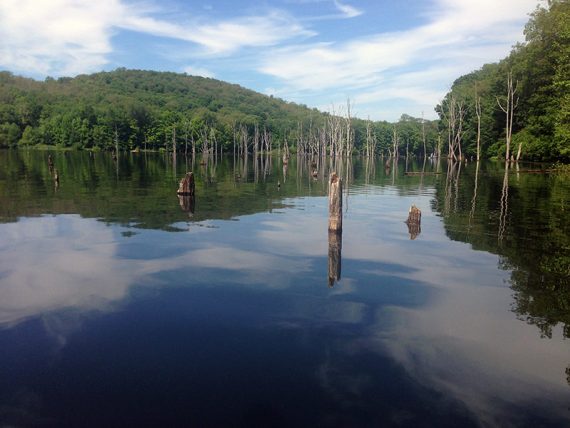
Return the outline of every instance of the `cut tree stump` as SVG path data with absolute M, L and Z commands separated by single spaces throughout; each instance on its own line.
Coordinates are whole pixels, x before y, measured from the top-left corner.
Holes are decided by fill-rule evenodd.
M 195 196 L 195 187 L 194 176 L 193 172 L 187 172 L 184 178 L 180 182 L 179 187 L 177 193 L 178 195 L 189 196 Z
M 410 239 L 413 240 L 421 233 L 421 210 L 414 205 L 412 205 L 409 210 L 409 214 L 408 218 L 405 222 L 408 227 L 408 231 L 410 235 Z
M 329 225 L 328 227 L 330 231 L 342 231 L 342 179 L 334 172 L 330 175 L 329 184 Z

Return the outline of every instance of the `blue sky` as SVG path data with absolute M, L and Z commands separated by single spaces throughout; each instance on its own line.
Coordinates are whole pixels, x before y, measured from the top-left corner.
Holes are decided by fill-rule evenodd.
M 524 40 L 523 30 L 529 14 L 540 3 L 536 0 L 276 0 L 195 1 L 169 0 L 0 0 L 0 68 L 39 79 L 88 73 L 120 67 L 178 72 L 215 78 L 323 110 L 342 110 L 350 98 L 353 115 L 376 120 L 396 120 L 403 112 L 417 117 L 436 118 L 433 109 L 457 77 L 506 56 L 515 42 Z

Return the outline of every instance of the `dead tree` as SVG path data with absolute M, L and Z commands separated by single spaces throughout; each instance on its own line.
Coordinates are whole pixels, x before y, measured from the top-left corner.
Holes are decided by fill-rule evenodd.
M 475 110 L 477 117 L 477 155 L 476 157 L 478 162 L 480 159 L 480 154 L 481 132 L 481 117 L 482 113 L 481 108 L 481 97 L 478 95 L 477 88 L 475 90 Z
M 512 71 L 507 73 L 507 93 L 506 98 L 502 103 L 498 96 L 497 98 L 497 102 L 502 111 L 506 114 L 505 130 L 506 140 L 506 160 L 510 160 L 510 147 L 512 139 L 512 132 L 514 112 L 518 104 L 519 96 L 515 97 L 518 87 L 518 80 L 514 85 L 513 80 Z
M 424 152 L 424 161 L 427 157 L 427 152 L 426 139 L 425 126 L 424 113 L 422 110 L 422 136 Z

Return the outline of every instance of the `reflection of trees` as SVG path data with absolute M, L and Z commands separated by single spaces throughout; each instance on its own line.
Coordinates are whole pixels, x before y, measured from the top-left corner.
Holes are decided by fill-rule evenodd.
M 570 289 L 567 284 L 570 273 L 570 225 L 564 211 L 570 192 L 570 182 L 564 177 L 522 173 L 516 182 L 509 182 L 509 169 L 501 164 L 485 163 L 467 169 L 462 173 L 460 186 L 454 181 L 459 169 L 448 164 L 448 178 L 438 184 L 434 208 L 442 212 L 446 233 L 451 239 L 470 243 L 474 249 L 500 255 L 500 268 L 511 271 L 510 285 L 514 292 L 512 309 L 520 319 L 538 327 L 542 336 L 552 338 L 554 326 L 561 325 L 563 337 L 570 338 Z
M 508 208 L 508 201 L 509 179 L 509 163 L 505 161 L 505 168 L 503 182 L 501 197 L 500 202 L 500 208 L 499 223 L 498 238 L 499 242 L 503 240 L 505 232 L 507 222 Z

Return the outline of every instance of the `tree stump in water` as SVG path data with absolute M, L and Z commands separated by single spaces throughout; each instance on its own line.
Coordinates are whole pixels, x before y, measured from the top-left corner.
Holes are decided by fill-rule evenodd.
M 195 185 L 193 172 L 187 172 L 184 178 L 180 182 L 179 187 L 177 193 L 178 195 L 189 196 L 194 196 L 195 192 Z
M 421 210 L 414 205 L 410 207 L 408 219 L 404 222 L 408 225 L 408 231 L 410 235 L 410 239 L 413 240 L 421 233 Z
M 330 231 L 342 231 L 342 179 L 334 172 L 330 175 L 329 184 L 329 227 L 328 227 Z
M 328 283 L 329 287 L 333 287 L 335 282 L 339 281 L 341 277 L 341 261 L 342 239 L 342 232 L 329 230 L 328 264 Z
M 48 155 L 48 168 L 50 172 L 53 170 L 54 166 L 53 160 L 51 155 Z

